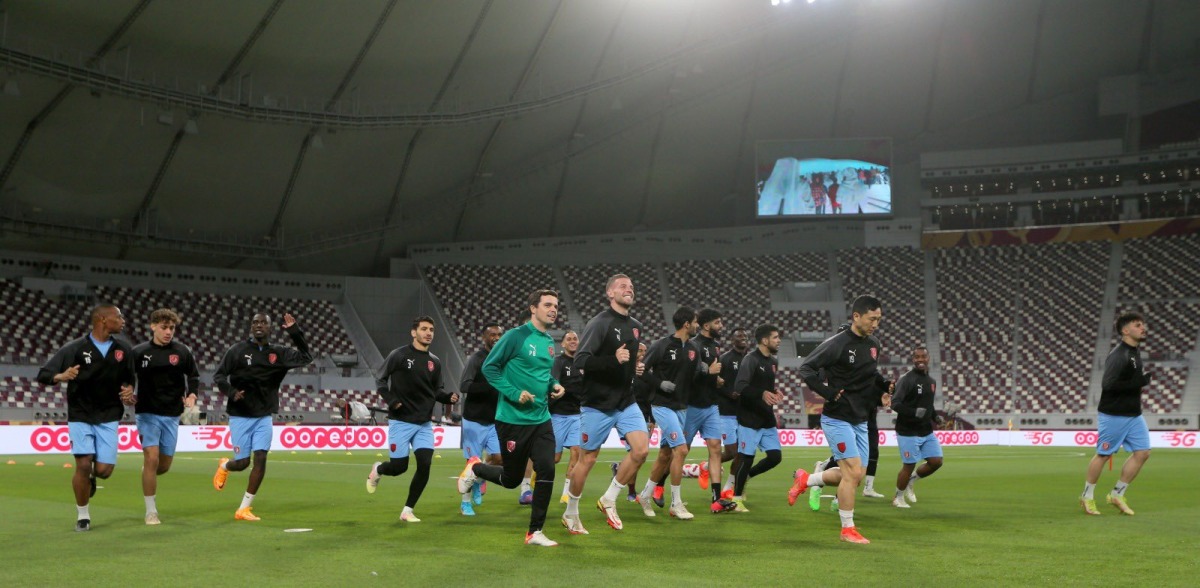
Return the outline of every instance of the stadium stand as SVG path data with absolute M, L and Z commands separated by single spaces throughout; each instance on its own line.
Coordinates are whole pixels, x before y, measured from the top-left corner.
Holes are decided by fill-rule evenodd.
M 529 316 L 524 302 L 530 291 L 539 287 L 558 289 L 553 270 L 547 265 L 523 265 L 503 266 L 443 264 L 424 267 L 425 276 L 445 314 L 457 331 L 463 352 L 468 355 L 479 346 L 478 336 L 485 324 L 494 321 L 506 329 L 524 322 Z M 565 305 L 560 304 L 557 328 L 567 328 Z
M 822 254 L 787 254 L 782 255 L 714 260 L 695 260 L 665 264 L 665 271 L 674 299 L 681 303 L 696 304 L 718 308 L 765 308 L 770 306 L 770 291 L 790 282 L 828 282 L 829 273 L 827 257 Z

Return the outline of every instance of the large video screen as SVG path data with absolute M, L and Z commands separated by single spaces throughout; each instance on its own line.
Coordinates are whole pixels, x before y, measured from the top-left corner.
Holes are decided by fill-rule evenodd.
M 844 215 L 887 216 L 892 214 L 891 140 L 883 138 L 806 141 L 761 141 L 756 144 L 757 217 L 762 218 L 835 217 Z

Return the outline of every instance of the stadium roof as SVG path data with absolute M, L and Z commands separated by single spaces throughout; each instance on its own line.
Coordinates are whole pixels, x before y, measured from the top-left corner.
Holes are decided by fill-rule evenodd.
M 0 1 L 5 23 L 0 46 L 0 213 L 4 218 L 0 247 L 168 262 L 358 274 L 386 274 L 387 260 L 418 243 L 723 226 L 751 221 L 755 140 L 876 136 L 893 137 L 899 164 L 912 164 L 921 150 L 988 147 L 1121 137 L 1125 121 L 1097 115 L 1098 84 L 1103 78 L 1195 66 L 1200 2 L 1110 0 L 823 0 L 772 5 L 769 0 L 210 0 Z

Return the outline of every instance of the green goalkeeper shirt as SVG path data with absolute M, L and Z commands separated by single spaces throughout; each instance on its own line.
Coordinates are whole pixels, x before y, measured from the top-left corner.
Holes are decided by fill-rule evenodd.
M 499 393 L 496 415 L 496 421 L 517 425 L 536 425 L 550 420 L 548 397 L 557 381 L 552 377 L 551 372 L 555 357 L 555 343 L 552 337 L 534 327 L 530 321 L 504 334 L 489 353 L 482 366 L 482 371 L 487 380 Z M 532 401 L 522 404 L 518 401 L 522 391 L 528 391 L 535 397 Z

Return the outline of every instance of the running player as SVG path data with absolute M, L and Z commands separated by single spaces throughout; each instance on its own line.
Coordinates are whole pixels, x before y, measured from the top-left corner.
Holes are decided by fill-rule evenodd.
M 936 383 L 928 373 L 929 355 L 927 348 L 921 344 L 912 351 L 913 368 L 898 380 L 892 400 L 892 408 L 897 414 L 895 431 L 903 465 L 898 473 L 893 506 L 900 508 L 910 508 L 909 502 L 917 502 L 914 487 L 917 480 L 929 477 L 943 465 L 943 455 L 939 441 L 933 432 L 936 413 L 934 406 Z M 923 458 L 925 462 L 919 468 L 915 467 Z
M 412 343 L 398 348 L 390 353 L 377 380 L 377 388 L 388 409 L 388 422 L 389 462 L 375 462 L 368 475 L 366 486 L 368 493 L 375 493 L 381 476 L 399 476 L 408 470 L 410 448 L 417 461 L 417 469 L 410 483 L 409 493 L 399 520 L 408 523 L 422 522 L 413 511 L 428 481 L 434 448 L 432 418 L 434 403 L 439 402 L 452 404 L 458 401 L 458 394 L 444 392 L 441 360 L 429 351 L 435 332 L 434 320 L 426 315 L 413 319 L 411 333 Z
M 497 435 L 502 442 L 503 466 L 483 465 L 477 456 L 470 459 L 457 481 L 459 493 L 469 491 L 477 476 L 510 489 L 518 487 L 528 461 L 532 461 L 536 480 L 534 487 L 529 527 L 524 544 L 551 547 L 559 545 L 544 535 L 543 528 L 554 485 L 554 453 L 555 435 L 548 407 L 549 398 L 561 398 L 566 390 L 550 375 L 555 359 L 554 340 L 546 332 L 557 318 L 558 294 L 554 290 L 535 290 L 528 298 L 530 321 L 504 335 L 489 354 L 483 366 L 483 371 L 488 380 L 500 393 L 496 416 Z
M 1131 454 L 1121 469 L 1119 480 L 1105 499 L 1125 515 L 1135 515 L 1124 498 L 1127 488 L 1137 476 L 1150 454 L 1150 444 L 1148 428 L 1142 413 L 1141 390 L 1152 382 L 1152 374 L 1145 371 L 1138 347 L 1146 340 L 1147 330 L 1144 318 L 1138 313 L 1122 313 L 1116 320 L 1115 329 L 1121 340 L 1107 356 L 1103 373 L 1101 397 L 1098 408 L 1099 413 L 1098 440 L 1096 454 L 1089 463 L 1085 485 L 1080 501 L 1086 514 L 1100 515 L 1094 501 L 1094 490 L 1104 465 L 1123 445 Z
M 181 320 L 178 314 L 170 309 L 162 308 L 150 314 L 151 340 L 135 346 L 132 351 L 138 380 L 136 410 L 137 427 L 144 454 L 142 484 L 146 510 L 145 521 L 147 525 L 160 525 L 156 502 L 157 477 L 170 471 L 177 442 L 180 417 L 186 408 L 195 405 L 199 388 L 199 375 L 195 360 L 189 348 L 173 338 Z
M 279 411 L 279 387 L 288 371 L 310 364 L 313 358 L 302 332 L 291 314 L 284 313 L 282 326 L 291 339 L 295 349 L 272 344 L 270 338 L 273 328 L 270 314 L 258 313 L 251 318 L 251 338 L 234 345 L 227 350 L 214 376 L 214 384 L 227 398 L 227 410 L 235 456 L 233 460 L 221 458 L 213 478 L 213 485 L 219 491 L 224 488 L 229 472 L 251 468 L 246 492 L 239 507 L 235 512 L 235 520 L 256 521 L 261 519 L 252 512 L 252 503 L 264 478 L 268 453 L 272 442 L 272 415 Z
M 608 279 L 605 288 L 610 307 L 592 318 L 585 327 L 574 364 L 583 374 L 584 399 L 581 414 L 583 454 L 573 473 L 569 498 L 564 521 L 574 534 L 583 531 L 578 512 L 578 503 L 588 475 L 594 466 L 601 447 L 614 427 L 627 441 L 631 447 L 605 492 L 596 505 L 605 515 L 607 524 L 617 531 L 624 528 L 616 508 L 616 499 L 627 483 L 632 480 L 647 457 L 649 440 L 645 420 L 635 402 L 632 386 L 634 378 L 641 375 L 644 366 L 634 360 L 643 325 L 628 315 L 635 301 L 632 281 L 625 274 L 616 274 Z
M 776 376 L 778 369 L 777 355 L 781 339 L 779 328 L 767 323 L 755 329 L 754 337 L 758 347 L 743 358 L 735 384 L 735 390 L 739 397 L 738 422 L 738 439 L 740 458 L 735 474 L 735 491 L 733 499 L 736 512 L 749 512 L 745 505 L 745 487 L 749 478 L 763 474 L 778 465 L 781 460 L 781 451 L 774 408 L 784 397 L 776 388 Z M 755 453 L 760 449 L 764 452 L 765 458 L 754 464 Z
M 824 341 L 801 364 L 800 375 L 807 385 L 827 401 L 821 418 L 822 428 L 839 466 L 810 477 L 803 469 L 797 470 L 794 484 L 788 493 L 789 506 L 810 486 L 838 485 L 839 512 L 842 528 L 840 540 L 855 543 L 870 543 L 856 529 L 853 518 L 856 490 L 865 473 L 864 461 L 868 455 L 868 410 L 879 397 L 884 407 L 890 405 L 890 392 L 893 387 L 878 371 L 877 359 L 880 345 L 872 336 L 881 319 L 881 304 L 876 297 L 864 295 L 853 300 L 851 327 Z M 822 382 L 819 374 L 824 369 L 829 383 Z
M 494 421 L 497 404 L 498 393 L 482 374 L 482 365 L 488 354 L 500 338 L 503 329 L 496 323 L 487 323 L 481 332 L 482 347 L 470 356 L 463 370 L 459 390 L 466 395 L 462 411 L 462 434 L 464 459 L 469 460 L 473 457 L 483 459 L 484 455 L 490 465 L 500 465 L 501 455 Z M 465 516 L 475 516 L 472 504 L 481 504 L 483 491 L 481 484 L 477 484 L 461 497 L 460 513 Z
M 580 440 L 580 403 L 582 399 L 582 376 L 574 366 L 574 360 L 579 344 L 578 333 L 569 329 L 563 336 L 561 344 L 563 351 L 555 360 L 552 369 L 552 377 L 563 386 L 565 393 L 557 399 L 551 398 L 549 408 L 555 435 L 555 465 L 560 462 L 565 448 L 569 453 L 568 463 L 560 502 L 564 504 L 569 502 L 570 475 L 581 457 Z
M 718 341 L 723 325 L 720 313 L 712 309 L 702 309 L 699 314 L 700 331 L 698 336 L 690 341 L 690 346 L 694 348 L 698 357 L 692 390 L 688 398 L 688 405 L 684 432 L 688 445 L 698 432 L 705 443 L 707 451 L 707 461 L 700 462 L 698 481 L 702 490 L 711 490 L 710 512 L 715 514 L 732 510 L 736 506 L 730 501 L 721 497 L 721 481 L 723 425 L 717 405 L 721 390 L 725 383 L 721 375 L 723 366 L 720 361 L 720 349 Z
M 125 320 L 119 309 L 112 304 L 102 303 L 92 308 L 90 313 L 91 333 L 66 344 L 38 371 L 37 382 L 47 386 L 67 383 L 68 427 L 75 467 L 72 484 L 77 506 L 76 532 L 90 531 L 89 503 L 96 490 L 96 478 L 107 479 L 116 465 L 118 438 L 118 423 L 124 413 L 124 405 L 134 404 L 135 371 L 131 349 L 126 343 L 112 336 L 123 331 Z
M 672 320 L 676 330 L 674 335 L 660 339 L 649 347 L 645 360 L 646 369 L 642 377 L 653 391 L 651 403 L 654 420 L 660 428 L 660 448 L 658 457 L 653 465 L 647 484 L 638 499 L 645 516 L 654 517 L 652 497 L 658 480 L 670 473 L 672 495 L 669 515 L 682 521 L 694 518 L 683 503 L 681 492 L 682 466 L 689 449 L 688 439 L 683 432 L 687 406 L 697 362 L 696 350 L 688 345 L 688 340 L 696 334 L 698 327 L 696 310 L 686 306 L 680 306 L 673 315 Z
M 740 459 L 737 449 L 737 411 L 740 395 L 734 391 L 737 374 L 743 359 L 750 349 L 748 332 L 740 326 L 732 331 L 730 341 L 731 349 L 720 357 L 722 386 L 719 390 L 718 405 L 722 426 L 722 462 L 731 462 L 729 470 L 730 474 L 724 478 L 721 498 L 731 500 L 734 494 L 734 473 Z

